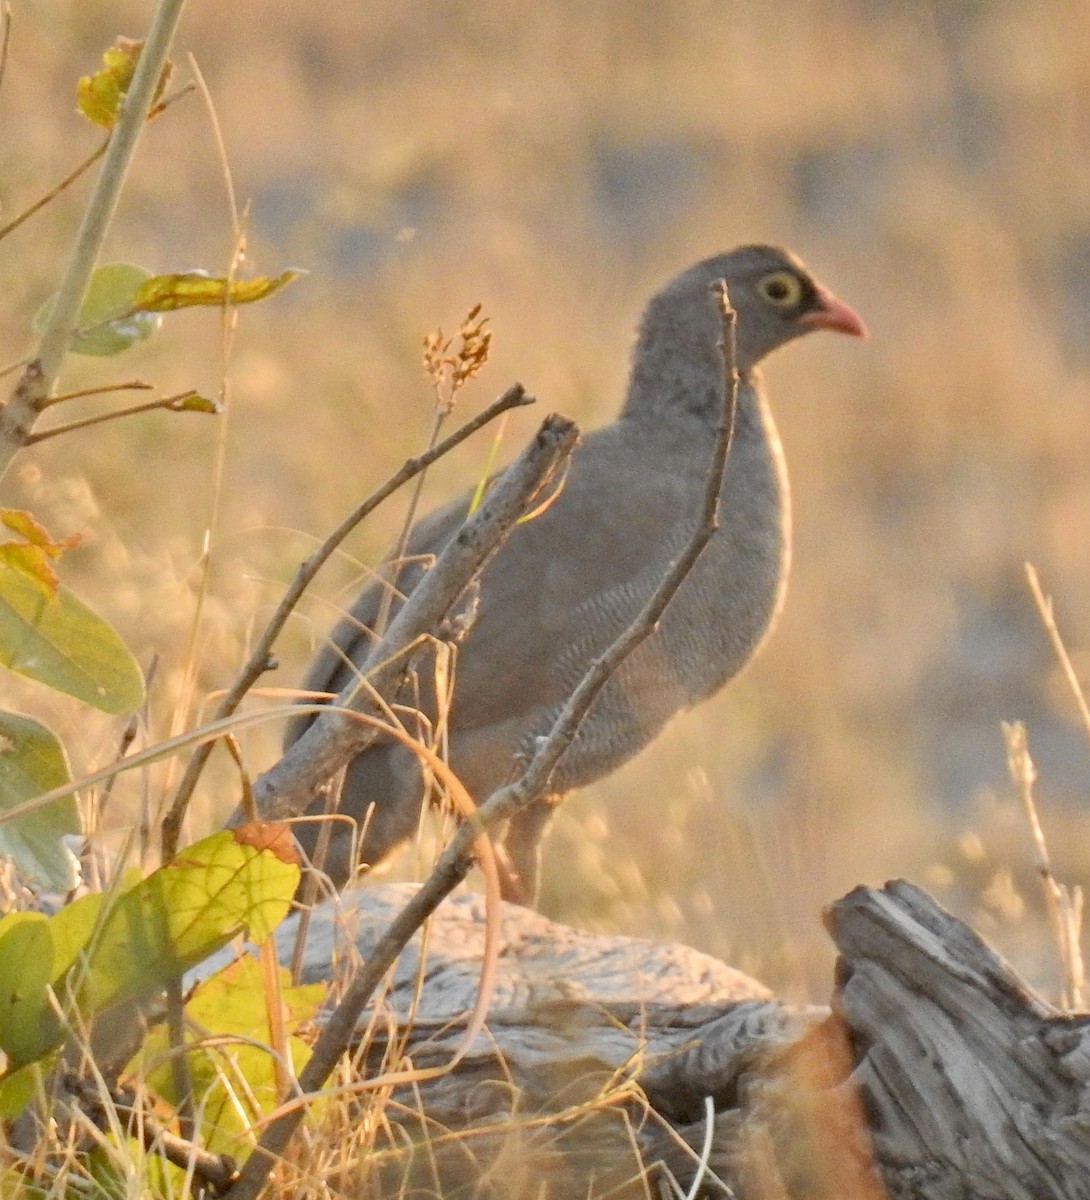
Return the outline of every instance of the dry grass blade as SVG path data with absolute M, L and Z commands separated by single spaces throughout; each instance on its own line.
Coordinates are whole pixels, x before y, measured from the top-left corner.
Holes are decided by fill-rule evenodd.
M 709 1167 L 710 1158 L 714 1142 L 715 1126 L 715 1104 L 713 1096 L 704 1096 L 705 1122 L 705 1135 L 697 1170 L 685 1200 L 696 1200 Z
M 1073 665 L 1055 620 L 1052 599 L 1044 594 L 1036 569 L 1029 563 L 1025 563 L 1026 577 L 1038 612 L 1079 713 L 1085 731 L 1090 738 L 1090 707 L 1083 692 Z
M 493 845 L 479 818 L 477 805 L 447 763 L 431 749 L 409 734 L 399 725 L 351 710 L 340 710 L 353 720 L 367 724 L 402 744 L 420 759 L 422 765 L 435 776 L 461 820 L 474 830 L 473 852 L 484 879 L 487 917 L 485 936 L 485 950 L 476 1002 L 468 1020 L 464 1037 L 444 1070 L 449 1070 L 462 1058 L 477 1035 L 483 1028 L 494 983 L 499 947 L 500 928 L 499 923 L 500 888 L 499 866 Z M 367 1087 L 372 1088 L 412 1079 L 434 1077 L 435 1071 L 424 1074 L 406 1073 L 367 1081 Z
M 0 7 L 0 87 L 2 87 L 6 73 L 10 45 L 12 18 L 11 8 L 9 0 L 5 0 Z
M 1064 964 L 1066 1002 L 1069 1007 L 1081 1009 L 1086 1001 L 1085 971 L 1081 949 L 1083 894 L 1081 888 L 1062 885 L 1052 876 L 1047 853 L 1032 797 L 1032 777 L 1024 793 L 1028 798 L 1028 809 L 1036 843 L 1039 835 L 1038 860 L 1046 893 L 1054 892 L 1060 912 L 1061 955 Z M 1090 739 L 1090 708 L 1056 622 L 1051 598 L 1045 595 L 1036 570 L 1032 564 L 1025 563 L 1026 576 L 1037 610 L 1080 716 L 1084 731 Z M 1031 761 L 1029 767 L 1032 776 L 1033 769 Z M 1050 924 L 1054 921 L 1050 910 Z
M 1031 832 L 1036 868 L 1040 877 L 1049 927 L 1058 952 L 1063 973 L 1062 1006 L 1069 1010 L 1081 1009 L 1085 1002 L 1085 974 L 1080 945 L 1082 897 L 1081 890 L 1072 891 L 1056 880 L 1033 794 L 1036 770 L 1029 752 L 1025 727 L 1021 722 L 1004 723 L 1002 727 L 1007 750 L 1009 773 L 1019 793 Z
M 283 719 L 298 714 L 298 706 L 285 705 L 274 709 L 238 714 L 214 720 L 207 725 L 173 738 L 166 739 L 64 785 L 50 790 L 20 804 L 0 811 L 0 823 L 22 818 L 57 800 L 108 780 L 119 774 L 144 767 L 214 742 L 228 735 L 271 720 Z

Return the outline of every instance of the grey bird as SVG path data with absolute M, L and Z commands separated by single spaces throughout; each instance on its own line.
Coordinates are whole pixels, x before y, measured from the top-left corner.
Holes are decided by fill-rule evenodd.
M 589 434 L 573 454 L 563 490 L 543 512 L 517 528 L 480 576 L 476 617 L 456 652 L 453 695 L 447 716 L 448 763 L 478 803 L 518 775 L 592 661 L 629 625 L 692 534 L 705 488 L 724 390 L 721 313 L 711 288 L 723 279 L 736 314 L 736 364 L 739 374 L 734 430 L 721 494 L 720 526 L 665 611 L 658 628 L 621 666 L 599 695 L 551 779 L 551 794 L 510 823 L 504 843 L 513 877 L 506 884 L 507 897 L 530 902 L 537 894 L 540 840 L 562 796 L 605 776 L 647 746 L 673 717 L 715 694 L 746 664 L 764 638 L 782 603 L 789 560 L 790 516 L 784 458 L 756 365 L 775 348 L 815 329 L 867 336 L 860 316 L 816 281 L 796 256 L 775 246 L 747 245 L 691 265 L 652 297 L 639 324 L 624 407 L 616 421 Z M 390 740 L 377 741 L 348 765 L 338 808 L 360 827 L 334 821 L 323 870 L 341 887 L 361 864 L 376 866 L 417 829 L 426 789 L 412 752 Z M 309 691 L 338 693 L 354 679 L 354 665 L 365 660 L 388 583 L 367 585 L 315 658 L 302 685 Z M 396 588 L 408 595 L 433 556 L 453 537 L 469 511 L 465 496 L 423 518 L 412 532 Z M 295 826 L 302 849 L 313 856 L 320 826 L 316 820 Z M 420 708 L 435 719 L 434 683 L 428 701 L 427 664 L 420 666 Z M 288 728 L 286 745 L 297 739 L 312 718 L 301 715 Z M 327 801 L 319 797 L 308 812 L 322 813 Z

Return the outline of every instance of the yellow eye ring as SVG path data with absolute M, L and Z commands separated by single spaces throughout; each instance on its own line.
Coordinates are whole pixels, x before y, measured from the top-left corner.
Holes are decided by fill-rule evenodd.
M 786 270 L 781 270 L 770 273 L 759 280 L 757 287 L 759 295 L 777 308 L 788 308 L 796 306 L 802 298 L 803 290 L 802 283 L 796 275 Z

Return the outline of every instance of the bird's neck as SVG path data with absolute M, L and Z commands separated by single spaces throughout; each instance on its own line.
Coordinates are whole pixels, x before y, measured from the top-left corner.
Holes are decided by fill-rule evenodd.
M 665 386 L 661 377 L 657 386 L 645 385 L 634 370 L 620 417 L 625 421 L 661 431 L 672 437 L 691 435 L 705 442 L 723 415 L 725 383 L 722 360 L 718 361 L 716 372 L 697 382 L 691 372 L 686 380 L 679 380 L 672 386 Z M 736 398 L 735 435 L 743 425 L 763 425 L 765 416 L 761 399 L 761 375 L 755 367 L 740 373 Z
M 699 422 L 705 425 L 717 422 L 722 412 L 725 382 L 723 357 L 714 339 L 703 337 L 690 341 L 677 329 L 667 331 L 645 329 L 636 345 L 626 398 L 621 414 L 622 418 L 668 424 Z M 757 372 L 751 367 L 739 371 L 741 383 L 758 384 Z

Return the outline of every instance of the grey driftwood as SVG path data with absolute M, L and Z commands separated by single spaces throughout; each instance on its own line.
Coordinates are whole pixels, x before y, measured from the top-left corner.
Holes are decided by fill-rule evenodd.
M 520 907 L 504 905 L 499 973 L 486 1031 L 450 1073 L 392 1089 L 383 1148 L 333 1184 L 342 1194 L 464 1197 L 656 1196 L 686 1194 L 699 1174 L 699 1195 L 742 1197 L 892 1197 L 896 1200 L 1077 1200 L 1090 1196 L 1090 1035 L 1087 1016 L 1061 1013 L 1035 995 L 975 933 L 911 884 L 896 881 L 881 889 L 859 888 L 831 907 L 825 921 L 840 953 L 830 1008 L 785 1005 L 744 974 L 684 946 L 573 931 Z M 482 898 L 460 894 L 441 906 L 423 943 L 416 937 L 360 1029 L 360 1064 L 364 1075 L 449 1063 L 475 996 L 485 924 Z M 344 915 L 320 909 L 309 939 L 303 975 L 327 980 L 366 953 L 411 891 L 411 885 L 387 885 L 346 894 Z M 289 921 L 277 935 L 286 960 L 294 928 Z M 697 1159 L 708 1135 L 711 1148 L 702 1174 Z

